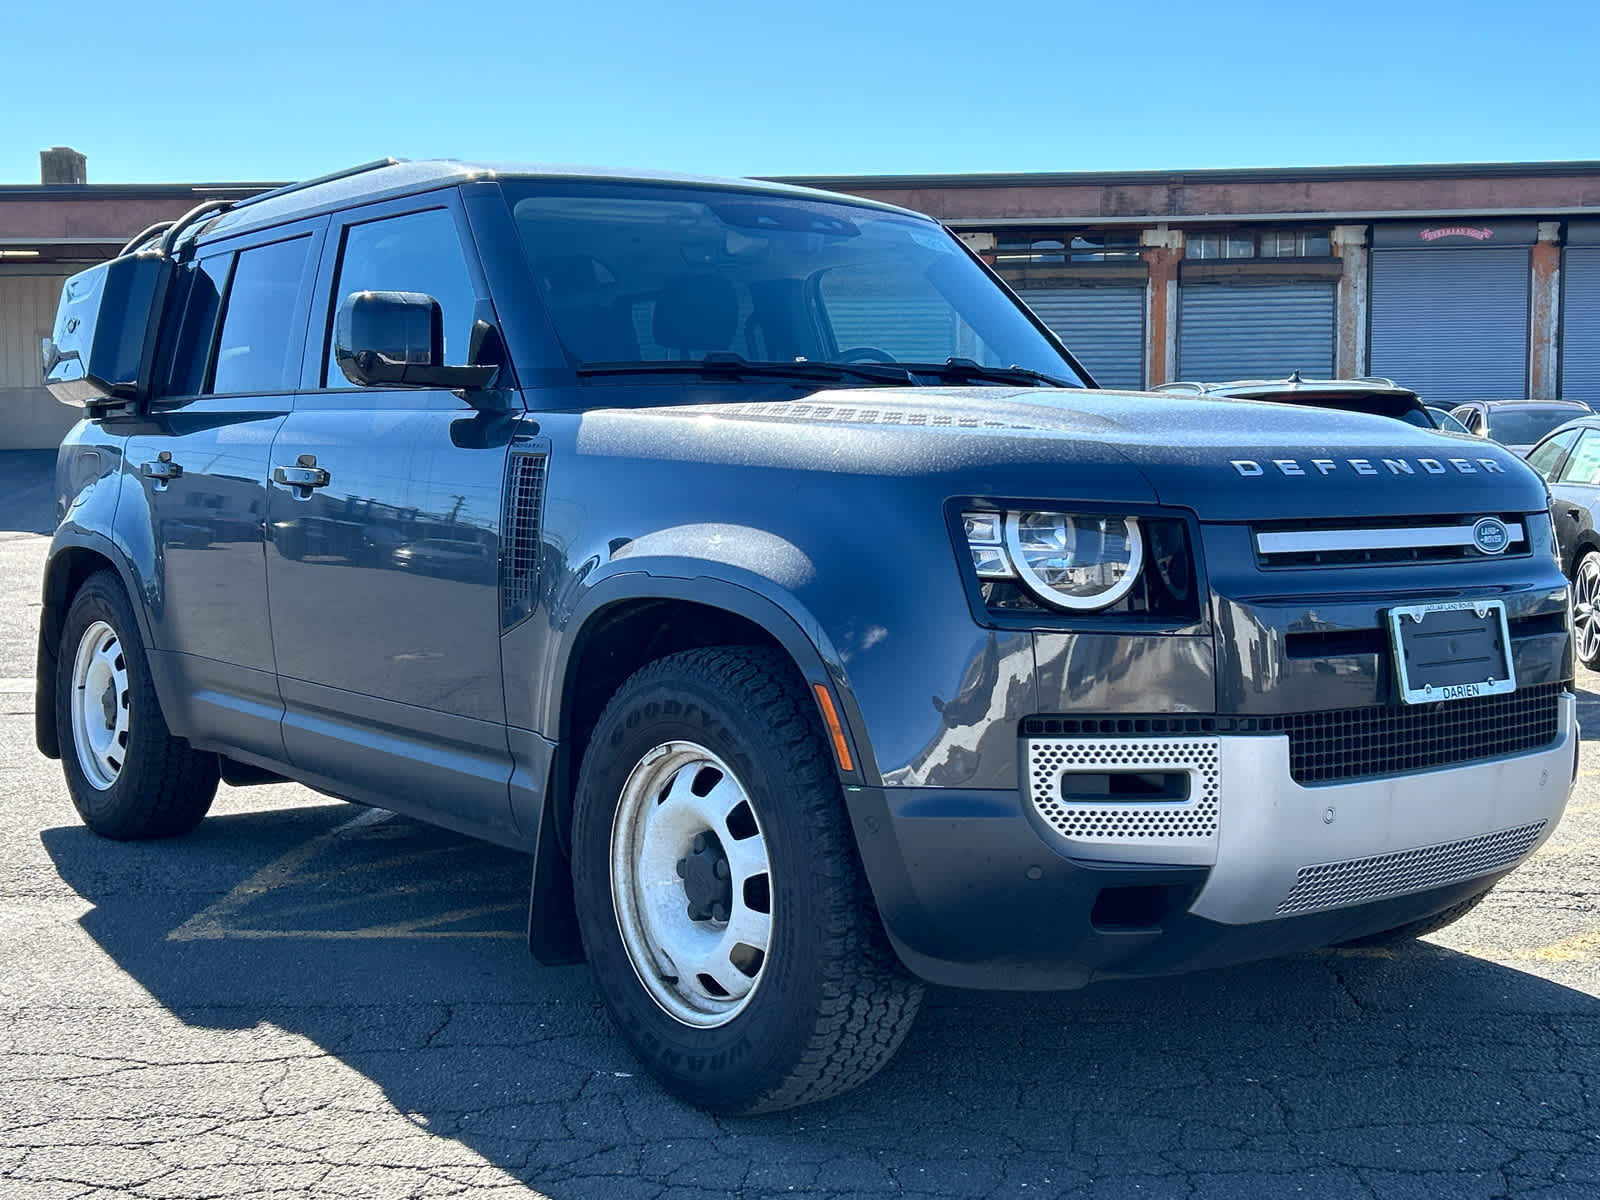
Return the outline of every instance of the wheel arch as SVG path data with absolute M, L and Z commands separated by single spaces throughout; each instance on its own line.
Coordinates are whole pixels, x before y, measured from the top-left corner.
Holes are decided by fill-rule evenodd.
M 143 644 L 150 646 L 150 631 L 131 568 L 114 544 L 97 534 L 59 534 L 45 566 L 35 674 L 35 742 L 42 755 L 59 760 L 61 751 L 55 723 L 57 663 L 66 614 L 79 590 L 93 574 L 108 569 L 117 576 L 130 600 Z
M 570 620 L 551 676 L 552 692 L 548 708 L 558 733 L 536 839 L 529 932 L 531 950 L 541 961 L 552 964 L 579 960 L 568 857 L 574 792 L 587 741 L 606 703 L 627 678 L 648 663 L 679 651 L 714 645 L 767 645 L 783 653 L 809 689 L 823 684 L 840 707 L 838 715 L 853 767 L 847 771 L 833 755 L 842 783 L 876 782 L 876 773 L 853 695 L 825 636 L 804 613 L 798 618 L 772 599 L 730 580 L 631 573 L 597 583 Z
M 1586 554 L 1593 552 L 1600 552 L 1600 530 L 1591 529 L 1583 532 L 1578 539 L 1575 545 L 1569 562 L 1564 573 L 1571 579 L 1575 578 L 1578 566 Z

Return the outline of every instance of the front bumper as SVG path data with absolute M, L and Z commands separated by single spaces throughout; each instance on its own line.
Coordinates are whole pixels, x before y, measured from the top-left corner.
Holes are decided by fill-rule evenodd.
M 910 970 L 933 982 L 966 988 L 1074 988 L 1096 979 L 1166 974 L 1297 952 L 1390 929 L 1432 914 L 1484 889 L 1531 854 L 1552 833 L 1573 785 L 1577 746 L 1574 697 L 1565 694 L 1555 741 L 1533 752 L 1448 768 L 1308 788 L 1290 778 L 1288 737 L 1228 734 L 1205 740 L 1216 756 L 1190 754 L 1199 782 L 1192 803 L 1212 806 L 1213 819 L 1177 820 L 1162 837 L 1130 838 L 1127 822 L 1083 823 L 1067 832 L 1021 792 L 917 788 L 848 788 L 845 794 L 864 864 L 891 941 Z M 1149 803 L 1130 800 L 1127 808 L 1149 812 Z

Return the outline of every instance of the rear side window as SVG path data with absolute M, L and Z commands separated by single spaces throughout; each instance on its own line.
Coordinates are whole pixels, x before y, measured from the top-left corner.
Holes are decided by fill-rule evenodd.
M 466 366 L 477 298 L 453 217 L 447 209 L 436 209 L 354 225 L 346 233 L 334 294 L 334 311 L 350 293 L 365 291 L 402 291 L 430 295 L 440 304 L 443 318 L 444 364 Z M 331 335 L 324 358 L 325 386 L 333 388 L 354 387 L 334 362 Z
M 311 244 L 309 236 L 244 250 L 238 254 L 227 295 L 217 347 L 211 392 L 220 393 L 277 392 L 292 390 L 298 374 L 299 340 L 295 335 L 297 302 Z
M 204 391 L 206 374 L 222 296 L 233 257 L 231 252 L 203 259 L 184 267 L 178 281 L 182 315 L 172 353 L 171 363 L 163 396 L 195 396 Z

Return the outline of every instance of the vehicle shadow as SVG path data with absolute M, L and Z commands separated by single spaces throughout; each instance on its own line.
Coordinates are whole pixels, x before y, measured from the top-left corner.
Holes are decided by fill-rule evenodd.
M 157 845 L 111 845 L 74 826 L 45 830 L 43 843 L 63 879 L 92 905 L 80 925 L 135 982 L 190 1027 L 231 1031 L 266 1024 L 297 1034 L 376 1084 L 396 1111 L 557 1200 L 632 1195 L 915 1193 L 960 1195 L 1501 1195 L 1540 1183 L 1543 1196 L 1593 1196 L 1600 1169 L 1595 1102 L 1585 1083 L 1600 1077 L 1600 1004 L 1589 994 L 1426 943 L 1395 952 L 1337 953 L 1063 995 L 969 994 L 934 990 L 899 1058 L 875 1081 L 844 1097 L 794 1112 L 743 1120 L 714 1118 L 666 1097 L 637 1067 L 608 1025 L 583 968 L 543 969 L 529 960 L 522 937 L 527 859 L 401 818 L 331 804 L 213 817 L 187 840 Z M 276 1112 L 311 1114 L 339 1101 L 325 1060 L 291 1061 L 271 1093 Z

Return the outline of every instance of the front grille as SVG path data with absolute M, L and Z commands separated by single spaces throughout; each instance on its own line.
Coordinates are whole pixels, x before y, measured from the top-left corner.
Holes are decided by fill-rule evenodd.
M 1278 915 L 1298 914 L 1374 901 L 1460 882 L 1513 865 L 1533 846 L 1546 824 L 1545 820 L 1480 836 L 1370 857 L 1300 867 L 1294 885 L 1275 909 Z
M 1244 734 L 1287 734 L 1290 742 L 1290 773 L 1296 784 L 1315 785 L 1455 766 L 1533 751 L 1553 744 L 1559 733 L 1560 700 L 1567 683 L 1527 686 L 1513 693 L 1415 706 L 1374 706 L 1284 715 L 1237 716 L 1208 714 L 1106 714 L 1040 715 L 1023 719 L 1020 730 L 1025 737 L 1065 737 Z
M 1475 544 L 1472 530 L 1486 515 L 1478 513 L 1391 523 L 1307 521 L 1260 523 L 1252 528 L 1260 568 L 1361 566 L 1453 562 L 1526 556 L 1530 550 L 1526 519 L 1518 514 L 1495 514 L 1507 528 L 1508 540 L 1504 550 L 1488 555 Z
M 1270 719 L 1290 738 L 1291 777 L 1303 786 L 1452 766 L 1527 752 L 1550 745 L 1558 737 L 1562 683 L 1525 687 L 1509 694 L 1413 706 L 1376 706 L 1305 713 Z

